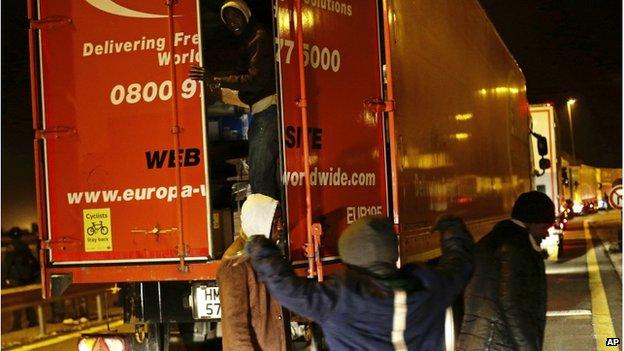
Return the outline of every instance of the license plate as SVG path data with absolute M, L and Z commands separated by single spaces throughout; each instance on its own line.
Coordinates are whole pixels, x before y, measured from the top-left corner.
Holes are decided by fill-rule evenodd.
M 198 285 L 194 285 L 192 289 L 193 311 L 194 318 L 199 319 L 221 319 L 221 309 L 219 297 L 219 288 L 215 286 Z

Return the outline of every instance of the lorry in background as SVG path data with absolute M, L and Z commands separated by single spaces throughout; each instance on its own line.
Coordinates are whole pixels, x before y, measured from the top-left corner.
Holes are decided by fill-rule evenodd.
M 562 159 L 562 176 L 563 190 L 562 194 L 566 201 L 565 208 L 574 214 L 588 214 L 595 213 L 597 210 L 610 208 L 608 198 L 612 189 L 616 185 L 621 184 L 621 177 L 622 171 L 618 168 L 600 168 L 580 163 L 575 165 L 570 163 L 567 159 Z
M 568 212 L 560 207 L 566 202 L 562 197 L 559 180 L 560 158 L 558 154 L 558 149 L 556 127 L 556 119 L 554 106 L 549 103 L 544 104 L 532 104 L 529 108 L 531 116 L 531 133 L 537 136 L 532 140 L 533 169 L 533 189 L 544 193 L 549 196 L 555 205 L 555 210 L 557 217 L 555 224 L 549 231 L 551 236 L 543 241 L 543 246 L 550 247 L 554 247 L 552 240 L 557 241 L 556 245 L 558 249 L 559 256 L 563 253 L 564 231 L 567 225 L 568 217 Z M 544 158 L 551 162 L 549 167 L 544 167 Z M 539 147 L 546 148 L 546 153 L 539 152 Z
M 540 157 L 539 152 L 533 152 L 533 166 L 535 170 L 533 173 L 533 180 L 534 190 L 542 192 L 548 195 L 554 203 L 558 210 L 560 203 L 559 181 L 558 174 L 559 166 L 556 137 L 555 110 L 551 104 L 534 104 L 530 105 L 531 123 L 531 131 L 543 137 L 547 144 L 547 154 L 543 156 L 549 160 L 551 164 L 549 168 L 543 169 L 540 168 L 540 160 L 544 157 Z M 532 142 L 533 150 L 537 150 L 538 146 L 539 138 L 534 138 Z
M 220 22 L 220 1 L 70 1 L 29 0 L 31 82 L 41 244 L 42 292 L 45 297 L 62 294 L 69 284 L 98 283 L 124 283 L 124 321 L 136 324 L 135 338 L 119 339 L 125 349 L 166 350 L 171 323 L 176 323 L 196 340 L 213 336 L 221 314 L 215 277 L 221 255 L 237 233 L 237 214 L 247 190 L 243 164 L 247 151 L 246 129 L 251 117 L 246 109 L 221 103 L 208 104 L 201 85 L 187 78 L 191 64 L 200 64 L 212 72 L 234 71 L 236 60 L 235 39 Z M 302 0 L 248 0 L 255 18 L 274 31 L 281 140 L 282 208 L 286 226 L 284 251 L 298 272 L 316 280 L 339 265 L 337 242 L 341 231 L 357 218 L 375 213 L 391 217 L 400 241 L 401 262 L 427 261 L 440 255 L 438 235 L 429 231 L 437 216 L 450 212 L 462 216 L 477 239 L 489 231 L 494 223 L 508 217 L 516 196 L 532 188 L 529 113 L 524 76 L 477 1 L 439 1 L 347 0 L 326 2 Z M 85 340 L 85 349 L 114 337 Z
M 573 209 L 575 213 L 584 214 L 591 214 L 597 212 L 599 200 L 603 200 L 601 191 L 600 190 L 600 171 L 598 168 L 582 164 L 568 167 L 572 175 L 572 181 L 574 184 L 572 199 L 574 203 Z
M 599 201 L 598 206 L 599 209 L 606 209 L 612 207 L 612 203 L 614 202 L 615 198 L 612 193 L 617 186 L 622 184 L 622 168 L 599 168 L 599 172 L 600 177 L 599 188 L 601 192 L 602 196 L 602 201 Z

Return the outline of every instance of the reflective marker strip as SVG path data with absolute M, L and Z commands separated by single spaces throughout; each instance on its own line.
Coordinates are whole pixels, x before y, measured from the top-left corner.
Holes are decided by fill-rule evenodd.
M 394 290 L 394 312 L 393 317 L 392 340 L 393 345 L 395 350 L 402 351 L 407 351 L 407 347 L 404 338 L 404 334 L 406 326 L 407 314 L 407 307 L 406 303 L 407 295 L 405 291 L 401 290 Z
M 455 351 L 455 332 L 454 321 L 453 310 L 451 306 L 446 308 L 446 313 L 444 329 L 444 339 L 445 351 Z
M 557 274 L 561 275 L 568 274 L 585 274 L 588 272 L 586 266 L 578 267 L 580 266 L 568 267 L 555 266 L 551 266 L 546 268 L 546 274 L 549 275 L 557 275 Z
M 597 349 L 595 350 L 608 350 L 613 349 L 606 346 L 606 339 L 616 337 L 607 300 L 598 265 L 595 251 L 589 229 L 588 221 L 584 219 L 584 231 L 587 248 L 587 261 L 589 285 L 591 295 L 592 315 L 592 319 Z
M 74 333 L 61 335 L 45 340 L 31 344 L 16 348 L 15 351 L 27 351 L 34 350 L 48 346 L 60 343 L 61 342 L 80 337 L 82 334 L 86 334 L 100 332 L 107 329 L 107 324 L 102 325 L 79 331 Z M 123 324 L 123 320 L 119 320 L 109 323 L 111 329 L 124 325 Z

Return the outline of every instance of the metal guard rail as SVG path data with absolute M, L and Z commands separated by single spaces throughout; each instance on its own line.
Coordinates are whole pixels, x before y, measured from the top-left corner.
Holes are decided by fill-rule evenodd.
M 46 334 L 46 318 L 43 307 L 47 304 L 54 302 L 83 297 L 92 296 L 96 296 L 97 320 L 100 321 L 104 320 L 103 311 L 104 307 L 102 301 L 102 296 L 110 291 L 113 286 L 98 284 L 79 284 L 70 286 L 62 296 L 46 299 L 41 299 L 41 284 L 32 284 L 13 288 L 4 288 L 0 290 L 1 306 L 2 313 L 23 309 L 30 307 L 36 307 L 38 321 L 39 331 L 41 335 Z

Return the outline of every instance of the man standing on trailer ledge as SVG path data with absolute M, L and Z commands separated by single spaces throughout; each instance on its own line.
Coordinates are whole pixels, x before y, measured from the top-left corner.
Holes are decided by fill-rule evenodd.
M 461 218 L 448 216 L 442 217 L 433 228 L 440 232 L 442 253 L 439 263 L 433 267 L 416 264 L 407 264 L 399 270 L 396 266 L 398 255 L 398 239 L 389 220 L 381 216 L 369 216 L 361 218 L 348 227 L 339 238 L 338 249 L 345 268 L 321 283 L 295 275 L 291 266 L 281 255 L 280 250 L 269 240 L 261 236 L 253 236 L 247 242 L 245 249 L 249 255 L 260 280 L 266 284 L 270 292 L 283 306 L 320 324 L 327 341 L 330 350 L 439 350 L 443 342 L 443 334 L 446 309 L 460 293 L 469 279 L 472 269 L 472 239 Z
M 272 35 L 253 18 L 250 9 L 243 0 L 232 0 L 225 3 L 221 8 L 221 17 L 227 28 L 239 38 L 241 44 L 240 51 L 240 60 L 237 68 L 238 74 L 226 76 L 213 76 L 207 73 L 203 67 L 193 66 L 188 74 L 191 79 L 203 81 L 208 89 L 221 95 L 221 88 L 226 88 L 238 91 L 238 97 L 244 104 L 248 105 L 253 116 L 253 122 L 249 131 L 249 168 L 251 192 L 263 194 L 278 199 L 277 164 L 279 148 L 278 139 L 277 98 L 276 93 L 274 48 Z
M 513 206 L 511 219 L 499 222 L 476 246 L 475 272 L 465 292 L 465 313 L 459 337 L 459 350 L 527 350 L 536 351 L 542 349 L 546 319 L 547 287 L 544 260 L 539 244 L 548 234 L 548 228 L 554 223 L 555 215 L 554 204 L 548 196 L 540 192 L 532 191 L 520 195 Z

